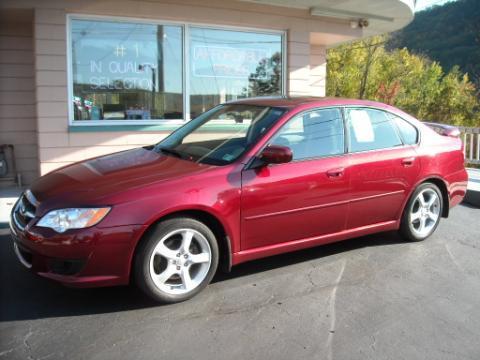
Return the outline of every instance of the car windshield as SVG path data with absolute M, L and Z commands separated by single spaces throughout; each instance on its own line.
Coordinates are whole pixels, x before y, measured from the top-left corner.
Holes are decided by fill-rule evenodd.
M 154 150 L 168 155 L 202 163 L 217 165 L 225 165 L 233 162 L 246 152 L 252 145 L 256 143 L 275 122 L 285 113 L 286 109 L 273 107 L 242 104 L 228 104 L 218 106 L 204 113 L 180 128 L 155 146 Z

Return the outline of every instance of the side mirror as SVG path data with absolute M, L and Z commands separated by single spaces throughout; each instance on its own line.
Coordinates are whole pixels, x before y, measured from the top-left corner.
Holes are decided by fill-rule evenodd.
M 276 145 L 270 145 L 265 148 L 261 153 L 259 158 L 265 165 L 272 164 L 276 164 L 287 163 L 291 161 L 293 157 L 292 151 L 289 147 Z

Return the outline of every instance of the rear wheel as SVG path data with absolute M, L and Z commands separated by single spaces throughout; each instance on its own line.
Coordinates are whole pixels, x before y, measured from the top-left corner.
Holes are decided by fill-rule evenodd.
M 214 234 L 206 225 L 194 219 L 182 217 L 169 219 L 162 222 L 148 235 L 140 245 L 135 257 L 134 269 L 136 284 L 149 296 L 155 300 L 165 303 L 172 303 L 187 300 L 195 295 L 208 285 L 215 273 L 218 263 L 218 246 Z
M 440 190 L 434 183 L 424 183 L 417 187 L 407 205 L 402 216 L 400 231 L 403 236 L 408 240 L 413 241 L 421 241 L 433 234 L 439 223 L 443 208 L 443 198 Z

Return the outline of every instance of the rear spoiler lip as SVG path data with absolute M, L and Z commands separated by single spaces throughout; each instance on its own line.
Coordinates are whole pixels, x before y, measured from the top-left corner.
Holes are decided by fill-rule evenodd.
M 428 122 L 421 122 L 431 128 L 435 131 L 441 135 L 451 137 L 459 137 L 461 133 L 459 129 L 457 127 L 450 125 L 436 123 Z

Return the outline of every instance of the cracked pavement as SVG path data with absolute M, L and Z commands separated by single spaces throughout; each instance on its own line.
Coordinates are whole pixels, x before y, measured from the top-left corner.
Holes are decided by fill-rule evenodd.
M 31 274 L 19 264 L 14 255 L 9 236 L 0 236 L 0 359 L 170 359 L 409 359 L 478 359 L 480 355 L 480 210 L 462 204 L 452 210 L 450 218 L 442 220 L 437 231 L 432 237 L 421 243 L 406 243 L 395 233 L 384 233 L 251 262 L 234 268 L 231 274 L 218 274 L 211 285 L 196 298 L 177 305 L 157 306 L 133 288 L 69 289 Z

